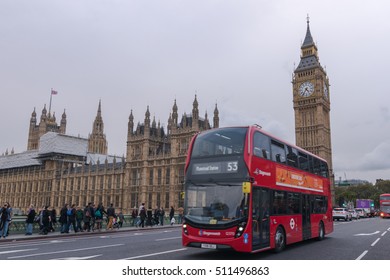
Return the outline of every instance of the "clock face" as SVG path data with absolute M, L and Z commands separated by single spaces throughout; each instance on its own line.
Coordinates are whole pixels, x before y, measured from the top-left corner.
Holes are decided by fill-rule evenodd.
M 325 82 L 324 83 L 324 96 L 327 100 L 329 95 L 328 88 Z
M 307 81 L 307 82 L 302 83 L 299 88 L 299 94 L 303 97 L 307 97 L 311 95 L 314 91 L 314 85 L 310 82 Z

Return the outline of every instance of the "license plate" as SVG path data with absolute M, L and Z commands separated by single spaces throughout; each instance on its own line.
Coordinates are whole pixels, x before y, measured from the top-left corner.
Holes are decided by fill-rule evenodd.
M 201 248 L 210 249 L 216 249 L 217 247 L 217 245 L 215 244 L 201 244 Z

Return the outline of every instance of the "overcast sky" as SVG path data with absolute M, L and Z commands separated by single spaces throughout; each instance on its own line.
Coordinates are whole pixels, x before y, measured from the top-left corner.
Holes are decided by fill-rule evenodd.
M 39 120 L 44 104 L 49 105 L 51 87 L 59 92 L 53 98 L 52 107 L 58 122 L 65 108 L 67 116 L 67 134 L 86 137 L 90 134 L 100 98 L 109 153 L 122 156 L 126 150 L 127 121 L 132 109 L 136 123 L 143 122 L 147 105 L 153 117 L 166 127 L 169 114 L 176 98 L 180 115 L 191 112 L 195 94 L 197 93 L 201 117 L 207 110 L 210 120 L 217 102 L 220 114 L 220 126 L 259 124 L 266 130 L 290 142 L 295 143 L 292 85 L 292 74 L 300 59 L 300 48 L 306 33 L 306 18 L 309 13 L 311 33 L 317 45 L 321 64 L 326 67 L 330 82 L 331 119 L 333 162 L 336 179 L 364 179 L 374 183 L 377 178 L 390 179 L 390 34 L 390 1 L 286 1 L 236 1 L 198 0 L 176 1 L 118 0 L 60 1 L 0 0 L 0 154 L 13 148 L 16 153 L 26 151 L 30 116 L 35 106 Z

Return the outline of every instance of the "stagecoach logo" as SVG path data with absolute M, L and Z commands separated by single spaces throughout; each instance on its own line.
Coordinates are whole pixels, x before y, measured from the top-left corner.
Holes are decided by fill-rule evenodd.
M 199 236 L 219 236 L 222 234 L 219 232 L 212 232 L 203 230 L 199 230 Z
M 271 176 L 271 173 L 270 172 L 266 172 L 261 170 L 257 168 L 256 169 L 254 172 L 254 174 L 264 176 L 269 176 L 267 177 Z

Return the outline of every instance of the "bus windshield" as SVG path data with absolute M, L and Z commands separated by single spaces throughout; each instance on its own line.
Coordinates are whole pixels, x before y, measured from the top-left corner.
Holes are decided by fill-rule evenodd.
M 248 129 L 247 127 L 241 127 L 239 128 L 229 128 L 214 130 L 208 132 L 202 133 L 198 135 L 194 144 L 192 155 L 193 158 L 207 157 L 211 156 L 230 155 L 234 154 L 237 155 L 243 153 L 244 146 L 246 133 Z
M 191 183 L 187 186 L 186 199 L 186 210 L 187 208 L 186 218 L 194 222 L 201 224 L 225 224 L 243 220 L 247 216 L 248 202 L 248 198 L 242 191 L 242 184 L 228 185 L 223 183 L 219 184 L 196 185 Z

